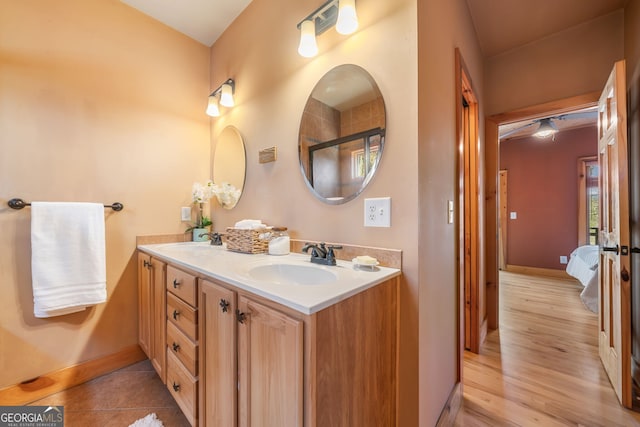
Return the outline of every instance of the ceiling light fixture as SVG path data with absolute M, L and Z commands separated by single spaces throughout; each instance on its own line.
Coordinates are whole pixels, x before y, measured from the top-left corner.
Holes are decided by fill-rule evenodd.
M 540 120 L 540 124 L 536 132 L 532 135 L 538 138 L 547 138 L 554 135 L 558 132 L 557 128 L 553 123 L 550 118 L 545 118 Z
M 315 56 L 318 52 L 316 37 L 335 25 L 338 33 L 346 35 L 350 34 L 356 31 L 358 27 L 358 23 L 355 5 L 355 0 L 328 0 L 321 6 L 296 25 L 300 32 L 300 43 L 298 48 L 298 52 L 301 56 L 309 58 Z
M 233 79 L 229 78 L 209 95 L 206 114 L 212 117 L 220 117 L 220 111 L 219 106 L 232 107 L 235 105 L 233 95 L 235 91 L 235 83 Z

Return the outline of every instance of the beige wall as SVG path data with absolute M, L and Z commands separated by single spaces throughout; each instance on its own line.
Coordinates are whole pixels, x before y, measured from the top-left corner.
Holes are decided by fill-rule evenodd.
M 189 204 L 192 181 L 209 178 L 209 121 L 204 112 L 209 86 L 209 49 L 116 1 L 59 0 L 55 1 L 22 0 L 0 2 L 0 231 L 0 270 L 2 274 L 2 297 L 0 301 L 0 388 L 87 360 L 112 353 L 137 343 L 137 278 L 133 257 L 136 235 L 182 232 L 184 225 L 179 222 L 179 207 Z M 121 202 L 126 206 L 122 212 L 106 211 L 108 302 L 81 313 L 47 319 L 34 319 L 30 275 L 30 209 L 18 211 L 6 208 L 6 201 L 13 197 L 31 200 Z
M 419 2 L 418 10 L 419 26 L 419 105 L 419 140 L 418 144 L 419 174 L 419 212 L 415 222 L 419 225 L 420 311 L 420 425 L 430 426 L 435 424 L 442 409 L 458 378 L 456 359 L 459 347 L 457 313 L 459 303 L 455 243 L 457 237 L 454 225 L 447 224 L 447 200 L 457 200 L 456 186 L 458 153 L 456 137 L 455 48 L 459 48 L 469 71 L 479 101 L 481 118 L 483 99 L 482 76 L 482 59 L 465 0 L 442 2 Z
M 618 11 L 529 44 L 512 51 L 486 59 L 484 68 L 486 97 L 486 112 L 488 116 L 547 102 L 601 90 L 605 83 L 615 61 L 624 58 L 624 12 Z
M 243 135 L 247 149 L 247 172 L 245 192 L 234 210 L 215 209 L 213 215 L 217 230 L 243 218 L 259 218 L 269 223 L 288 226 L 292 237 L 403 249 L 403 276 L 401 295 L 400 425 L 409 426 L 418 424 L 418 243 L 416 236 L 418 225 L 417 160 L 417 28 L 415 0 L 357 0 L 360 30 L 349 37 L 338 36 L 333 29 L 318 37 L 320 54 L 311 60 L 297 55 L 299 33 L 295 25 L 317 7 L 317 0 L 255 0 L 212 47 L 212 89 L 230 76 L 236 79 L 236 106 L 214 122 L 212 128 L 213 144 L 225 125 L 235 125 Z M 315 198 L 307 188 L 299 168 L 297 143 L 300 119 L 306 102 L 317 81 L 330 69 L 343 63 L 354 63 L 366 69 L 376 81 L 386 101 L 387 121 L 386 147 L 377 174 L 364 192 L 354 200 L 342 205 L 327 205 Z M 363 198 L 392 196 L 392 228 L 363 228 Z M 277 145 L 278 159 L 274 163 L 258 164 L 258 150 Z

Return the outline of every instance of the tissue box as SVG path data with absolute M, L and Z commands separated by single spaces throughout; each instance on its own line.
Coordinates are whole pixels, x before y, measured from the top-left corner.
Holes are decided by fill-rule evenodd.
M 258 230 L 244 229 L 239 229 L 231 227 L 226 228 L 226 239 L 227 249 L 232 251 L 252 254 L 265 253 L 268 251 L 268 239 L 260 238 L 269 231 L 265 229 Z

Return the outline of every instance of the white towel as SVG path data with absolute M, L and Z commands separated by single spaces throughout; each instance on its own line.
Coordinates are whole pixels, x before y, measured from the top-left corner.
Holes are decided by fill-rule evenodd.
M 105 226 L 104 221 L 104 206 L 100 204 L 86 203 L 32 202 L 31 209 L 32 284 L 34 297 L 34 315 L 40 318 L 56 316 L 80 311 L 91 305 L 106 302 Z
M 261 220 L 248 219 L 244 219 L 235 223 L 234 228 L 239 229 L 259 230 L 262 229 L 266 228 L 266 227 L 265 223 L 264 225 Z

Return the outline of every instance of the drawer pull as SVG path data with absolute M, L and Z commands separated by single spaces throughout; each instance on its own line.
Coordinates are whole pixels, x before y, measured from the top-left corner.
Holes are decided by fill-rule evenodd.
M 179 392 L 180 390 L 180 385 L 175 383 L 174 381 L 172 387 L 175 392 Z
M 177 318 L 180 314 L 181 313 L 177 310 L 174 310 L 172 314 L 173 319 L 176 320 L 177 320 Z
M 173 287 L 176 288 L 180 285 L 180 282 L 177 278 L 173 280 Z
M 220 299 L 220 303 L 219 304 L 221 308 L 223 313 L 225 313 L 229 311 L 229 309 L 230 303 L 224 299 Z
M 172 345 L 172 348 L 174 352 L 176 352 L 180 349 L 180 345 L 174 342 Z
M 238 310 L 236 310 L 237 321 L 242 324 L 246 321 L 246 317 L 247 317 L 246 313 L 242 312 L 241 312 Z

